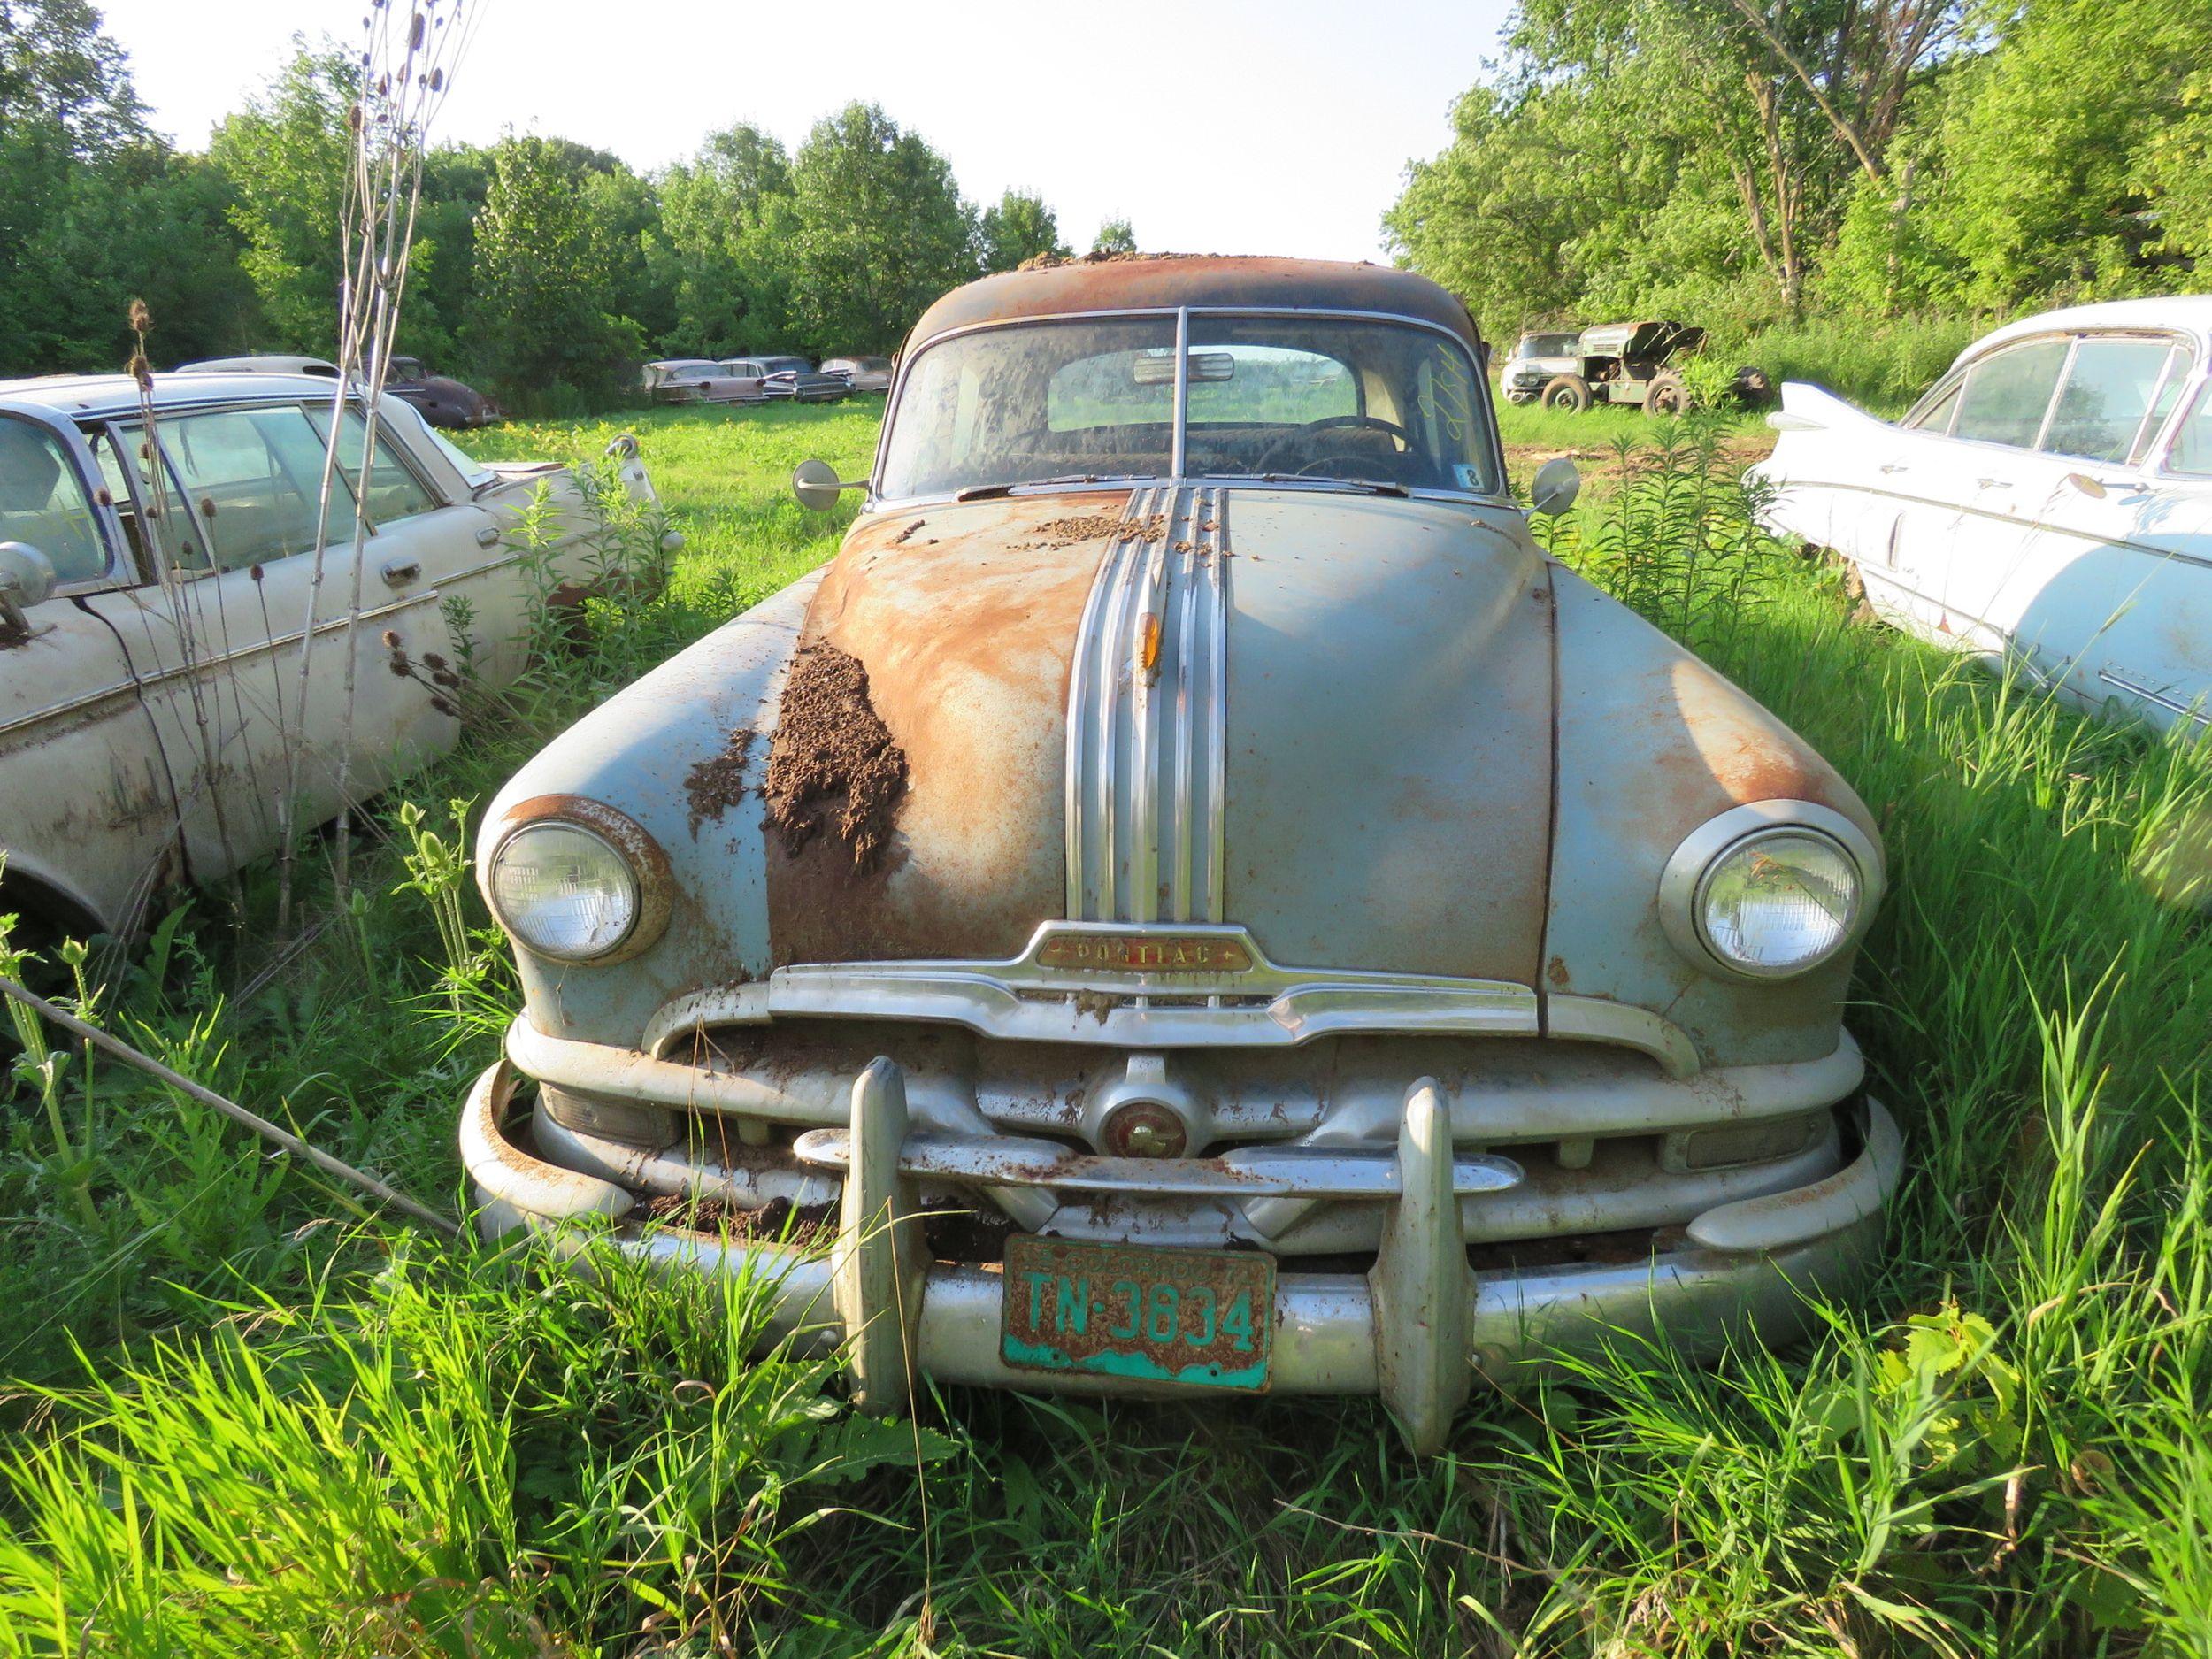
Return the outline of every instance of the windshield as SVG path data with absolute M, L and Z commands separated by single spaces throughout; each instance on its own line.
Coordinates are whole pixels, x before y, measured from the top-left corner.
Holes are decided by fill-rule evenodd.
M 772 373 L 795 372 L 803 373 L 810 372 L 804 359 L 794 357 L 778 357 L 762 359 L 764 369 Z
M 1382 320 L 1211 312 L 1190 315 L 1184 477 L 1289 478 L 1479 494 L 1495 492 L 1494 451 L 1471 357 L 1461 343 L 1427 328 Z M 890 500 L 1049 480 L 1168 477 L 1174 473 L 1176 319 L 1165 314 L 1019 324 L 974 331 L 928 346 L 909 367 L 884 449 L 879 495 Z
M 1525 334 L 1516 347 L 1515 356 L 1524 357 L 1576 356 L 1578 336 L 1571 334 Z

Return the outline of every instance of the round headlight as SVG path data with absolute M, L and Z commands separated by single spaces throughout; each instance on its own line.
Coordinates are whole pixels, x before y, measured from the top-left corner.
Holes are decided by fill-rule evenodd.
M 518 941 L 536 954 L 580 963 L 605 956 L 624 945 L 639 921 L 640 902 L 638 877 L 618 850 L 599 833 L 570 821 L 547 820 L 526 825 L 510 834 L 494 855 L 488 885 L 492 906 L 499 921 Z
M 1865 898 L 1865 884 L 1856 860 L 1837 840 L 1816 830 L 1779 827 L 1747 835 L 1730 845 L 1707 866 L 1696 887 L 1693 910 L 1699 940 L 1712 955 L 1736 972 L 1762 977 L 1786 976 L 1808 971 L 1831 957 L 1854 936 Z

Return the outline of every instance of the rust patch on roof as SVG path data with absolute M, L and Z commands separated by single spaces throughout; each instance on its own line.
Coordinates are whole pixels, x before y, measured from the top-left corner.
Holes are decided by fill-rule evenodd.
M 768 824 L 780 832 L 787 853 L 795 856 L 819 830 L 827 828 L 850 849 L 856 869 L 872 869 L 881 851 L 908 783 L 908 760 L 870 702 L 867 672 L 860 661 L 826 641 L 803 648 L 793 661 L 772 744 L 764 791 L 769 808 Z
M 694 764 L 684 781 L 689 805 L 688 826 L 692 838 L 696 841 L 702 824 L 718 818 L 741 800 L 744 791 L 743 775 L 756 733 L 747 726 L 733 730 L 723 750 Z

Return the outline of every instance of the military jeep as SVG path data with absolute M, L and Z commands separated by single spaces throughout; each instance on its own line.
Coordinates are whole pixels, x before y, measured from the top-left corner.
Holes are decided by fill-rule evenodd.
M 1544 407 L 1582 411 L 1595 403 L 1637 405 L 1655 415 L 1677 415 L 1689 410 L 1698 400 L 1682 372 L 1683 365 L 1704 347 L 1707 336 L 1703 329 L 1671 319 L 1647 319 L 1594 326 L 1583 331 L 1578 340 L 1578 368 L 1554 374 L 1543 386 L 1539 398 Z M 1745 407 L 1757 407 L 1772 396 L 1772 381 L 1760 368 L 1746 365 L 1736 369 L 1726 388 L 1726 400 Z

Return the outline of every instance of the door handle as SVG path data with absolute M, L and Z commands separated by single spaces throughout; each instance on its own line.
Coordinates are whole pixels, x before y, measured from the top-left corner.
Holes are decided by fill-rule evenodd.
M 1893 474 L 1905 472 L 1909 470 L 1904 464 L 1897 463 L 1880 464 L 1877 470 L 1883 474 Z
M 478 546 L 488 549 L 498 544 L 501 539 L 502 534 L 498 527 L 488 526 L 478 529 L 475 533 L 475 539 Z
M 380 568 L 382 578 L 388 585 L 396 588 L 403 586 L 419 579 L 421 573 L 421 565 L 418 559 L 395 559 L 385 562 Z
M 2012 484 L 2007 480 L 1984 478 L 1977 480 L 1978 487 L 1984 489 L 2009 489 L 2013 488 Z

